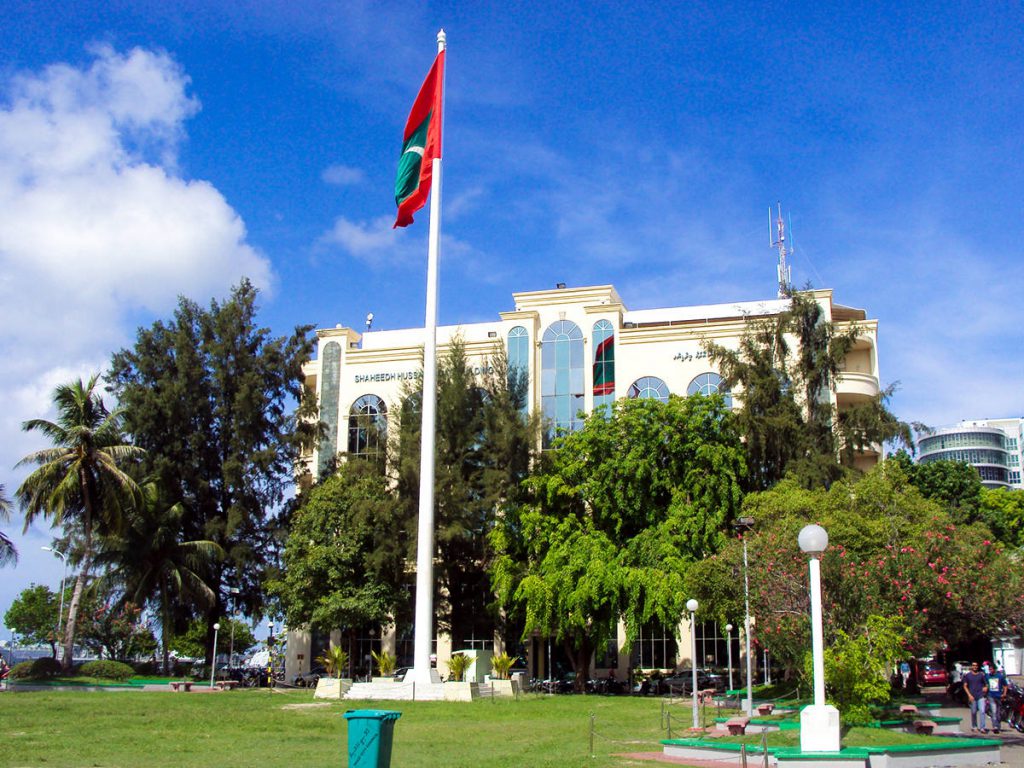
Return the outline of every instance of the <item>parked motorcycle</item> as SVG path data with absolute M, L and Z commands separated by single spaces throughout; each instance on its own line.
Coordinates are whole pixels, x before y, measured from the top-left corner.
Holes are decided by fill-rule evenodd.
M 1004 690 L 1000 703 L 1001 718 L 1017 731 L 1024 733 L 1024 689 L 1009 681 Z

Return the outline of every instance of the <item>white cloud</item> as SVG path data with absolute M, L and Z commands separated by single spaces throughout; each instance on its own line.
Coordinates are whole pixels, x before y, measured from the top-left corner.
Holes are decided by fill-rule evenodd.
M 321 177 L 325 183 L 337 186 L 350 186 L 362 183 L 365 178 L 365 174 L 363 170 L 358 168 L 346 166 L 341 164 L 335 164 L 327 168 L 322 172 Z
M 104 369 L 114 348 L 130 343 L 134 323 L 171 311 L 179 294 L 202 300 L 223 294 L 244 275 L 266 289 L 273 278 L 268 260 L 247 242 L 244 222 L 211 183 L 187 179 L 178 170 L 178 150 L 185 137 L 185 121 L 199 112 L 199 102 L 188 93 L 189 79 L 168 54 L 137 48 L 122 54 L 105 45 L 90 49 L 91 61 L 81 68 L 58 62 L 38 72 L 19 73 L 0 85 L 0 334 L 0 398 L 6 404 L 0 419 L 0 482 L 13 494 L 25 472 L 11 469 L 18 459 L 39 446 L 38 437 L 21 432 L 22 420 L 47 414 L 54 385 Z

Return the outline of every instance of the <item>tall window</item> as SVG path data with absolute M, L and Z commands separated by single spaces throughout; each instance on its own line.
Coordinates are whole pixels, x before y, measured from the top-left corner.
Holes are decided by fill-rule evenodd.
M 649 398 L 656 399 L 662 402 L 668 402 L 669 396 L 669 391 L 667 385 L 660 378 L 654 377 L 642 377 L 631 384 L 627 392 L 627 396 L 634 399 L 639 398 Z
M 348 455 L 380 462 L 384 461 L 387 427 L 387 409 L 382 399 L 375 395 L 368 394 L 357 399 L 350 409 L 349 422 Z
M 732 408 L 732 400 L 731 393 L 723 385 L 723 379 L 719 374 L 712 372 L 697 375 L 690 383 L 687 389 L 687 395 L 690 396 L 697 394 L 708 396 L 718 393 L 724 397 L 726 407 Z
M 593 406 L 595 410 L 604 405 L 610 406 L 614 402 L 615 384 L 614 337 L 614 329 L 610 322 L 603 319 L 594 324 L 593 331 L 594 358 L 593 367 Z
M 645 669 L 670 669 L 675 666 L 678 650 L 675 628 L 662 626 L 656 620 L 641 626 L 634 647 L 634 661 L 636 666 Z
M 548 447 L 559 431 L 568 432 L 578 430 L 583 424 L 582 413 L 584 406 L 583 334 L 577 325 L 570 321 L 559 320 L 547 328 L 542 337 L 542 364 L 541 389 L 543 413 L 547 423 L 543 444 Z
M 520 410 L 525 414 L 529 409 L 529 367 L 530 351 L 529 336 L 527 330 L 521 326 L 515 326 L 508 333 L 508 383 L 509 389 L 515 399 L 519 401 Z

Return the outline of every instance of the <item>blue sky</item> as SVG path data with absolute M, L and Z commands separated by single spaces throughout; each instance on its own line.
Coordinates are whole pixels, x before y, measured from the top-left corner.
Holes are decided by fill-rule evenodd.
M 405 117 L 436 50 L 435 34 L 442 25 L 449 36 L 440 322 L 481 322 L 512 306 L 512 291 L 612 282 L 630 309 L 761 299 L 774 296 L 775 255 L 767 244 L 767 207 L 781 200 L 795 231 L 794 283 L 834 288 L 838 302 L 866 309 L 879 323 L 883 383 L 902 382 L 892 406 L 902 418 L 936 425 L 972 418 L 1024 415 L 1020 298 L 1024 293 L 1023 11 L 1018 3 L 791 3 L 777 8 L 740 3 L 647 4 L 246 2 L 12 2 L 6 4 L 0 44 L 0 349 L 6 364 L 0 368 L 0 480 L 10 496 L 25 474 L 15 462 L 40 444 L 20 430 L 22 420 L 45 414 L 54 384 L 105 368 L 111 352 L 130 343 L 135 327 L 168 315 L 180 293 L 205 303 L 247 274 L 264 288 L 261 318 L 281 335 L 300 324 L 359 326 L 372 310 L 377 329 L 422 325 L 427 215 L 406 231 L 393 231 L 393 180 Z M 60 562 L 40 549 L 50 535 L 38 525 L 22 537 L 18 518 L 4 527 L 18 542 L 22 562 L 0 577 L 0 613 L 29 582 L 59 583 Z

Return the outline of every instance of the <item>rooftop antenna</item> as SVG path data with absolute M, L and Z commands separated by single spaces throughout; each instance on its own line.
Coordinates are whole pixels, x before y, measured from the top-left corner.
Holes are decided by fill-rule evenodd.
M 374 317 L 374 314 L 371 312 L 367 314 L 365 323 L 367 332 L 371 330 Z
M 779 254 L 777 270 L 778 278 L 778 294 L 781 299 L 791 291 L 791 270 L 786 259 L 793 254 L 793 248 L 786 245 L 786 225 L 781 213 L 781 204 L 778 202 L 776 220 L 772 220 L 773 213 L 770 205 L 768 211 L 769 239 L 770 247 L 777 249 Z M 773 222 L 776 227 L 773 233 Z

